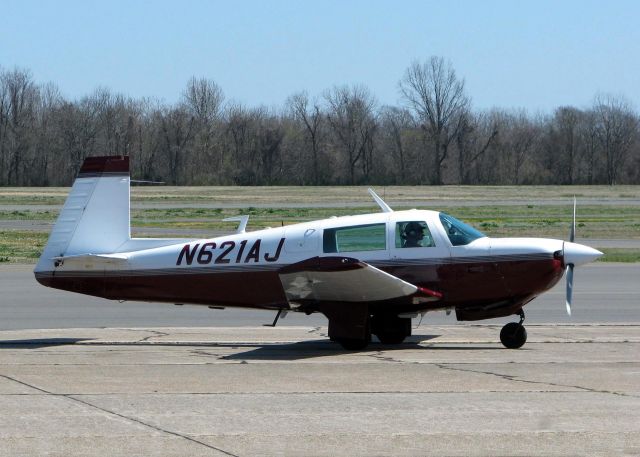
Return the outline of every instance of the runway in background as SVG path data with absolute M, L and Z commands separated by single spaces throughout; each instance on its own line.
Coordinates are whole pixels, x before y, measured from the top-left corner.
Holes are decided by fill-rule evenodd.
M 40 328 L 133 327 L 201 327 L 256 326 L 273 322 L 275 312 L 234 309 L 212 310 L 204 306 L 177 306 L 163 303 L 117 302 L 43 287 L 34 280 L 30 265 L 2 265 L 0 269 L 0 330 Z M 525 307 L 527 323 L 640 323 L 640 264 L 619 264 L 597 263 L 576 269 L 574 283 L 573 316 L 566 316 L 564 301 L 565 291 L 564 279 L 553 289 L 539 297 Z M 293 325 L 312 326 L 326 325 L 327 321 L 322 315 L 316 314 L 309 316 L 290 312 L 279 324 L 287 326 Z M 455 312 L 447 317 L 443 311 L 425 314 L 422 325 L 456 323 Z M 508 322 L 511 318 L 481 321 L 487 323 Z M 419 321 L 414 318 L 414 327 Z

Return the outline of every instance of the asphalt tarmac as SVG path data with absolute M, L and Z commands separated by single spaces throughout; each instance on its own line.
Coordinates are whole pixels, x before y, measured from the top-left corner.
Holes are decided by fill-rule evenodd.
M 372 344 L 367 352 L 345 352 L 326 340 L 326 327 L 289 327 L 193 328 L 28 330 L 0 331 L 0 456 L 132 456 L 242 456 L 265 455 L 360 456 L 383 455 L 513 456 L 640 455 L 640 327 L 623 325 L 529 326 L 529 342 L 520 350 L 506 350 L 495 341 L 499 326 L 431 326 L 398 347 Z
M 214 310 L 201 306 L 177 306 L 170 304 L 131 302 L 124 303 L 76 294 L 44 287 L 36 282 L 32 273 L 33 266 L 23 265 L 0 265 L 0 329 L 107 327 L 173 327 L 208 326 L 215 327 L 238 326 L 258 326 L 273 322 L 275 312 L 232 309 Z M 554 289 L 539 297 L 525 307 L 526 323 L 640 323 L 640 264 L 624 264 L 596 263 L 575 269 L 574 281 L 573 315 L 567 317 L 564 304 L 565 290 L 564 278 Z M 279 324 L 286 325 L 320 326 L 328 324 L 324 316 L 289 313 Z M 427 327 L 433 324 L 446 324 L 467 325 L 456 321 L 454 313 L 448 316 L 442 311 L 425 314 L 421 325 Z M 504 318 L 482 322 L 495 323 L 508 322 L 514 318 Z M 419 324 L 415 318 L 414 326 Z

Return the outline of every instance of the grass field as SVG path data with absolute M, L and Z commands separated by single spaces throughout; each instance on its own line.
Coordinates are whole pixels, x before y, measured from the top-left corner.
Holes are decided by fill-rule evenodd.
M 205 187 L 145 186 L 133 186 L 131 192 L 132 202 L 149 202 L 227 204 L 257 205 L 272 204 L 276 207 L 278 203 L 335 203 L 337 207 L 345 203 L 354 203 L 371 202 L 371 198 L 367 192 L 367 187 L 359 186 L 323 186 L 285 187 L 281 186 L 263 187 L 231 186 Z M 640 200 L 640 186 L 373 186 L 377 193 L 393 206 L 404 206 L 418 202 L 428 205 L 430 201 L 453 201 L 476 202 L 493 201 L 544 200 L 550 202 L 570 202 L 574 195 L 579 199 L 620 200 Z M 69 188 L 0 188 L 0 205 L 62 205 L 68 193 Z
M 500 237 L 527 236 L 566 239 L 569 232 L 573 194 L 578 198 L 578 233 L 581 238 L 622 239 L 640 239 L 640 186 L 604 186 L 496 187 L 445 186 L 441 187 L 390 187 L 377 189 L 392 207 L 406 210 L 406 202 L 419 209 L 435 209 L 447 212 L 469 223 L 490 236 Z M 379 211 L 363 187 L 133 187 L 132 201 L 143 207 L 132 210 L 132 227 L 142 231 L 146 228 L 163 230 L 162 236 L 188 236 L 189 231 L 220 233 L 233 230 L 237 224 L 221 222 L 223 218 L 241 214 L 250 214 L 249 230 L 254 230 L 330 217 Z M 69 188 L 0 188 L 0 221 L 16 221 L 53 223 L 67 194 Z M 34 263 L 46 241 L 47 232 L 21 230 L 19 225 L 14 229 L 0 228 L 0 262 Z M 640 249 L 604 249 L 603 261 L 640 262 Z M 144 202 L 165 202 L 161 207 L 145 207 Z M 234 204 L 252 207 L 233 208 Z M 41 205 L 54 205 L 42 210 Z M 437 207 L 431 205 L 430 201 L 437 201 Z M 305 206 L 319 203 L 326 206 Z M 472 200 L 475 206 L 467 205 Z M 218 203 L 225 207 L 214 207 Z

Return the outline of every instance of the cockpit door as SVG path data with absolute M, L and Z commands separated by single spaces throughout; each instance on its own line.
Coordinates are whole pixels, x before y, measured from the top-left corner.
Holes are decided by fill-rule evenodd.
M 442 238 L 439 230 L 434 227 L 430 221 L 407 219 L 389 222 L 389 237 L 388 244 L 391 249 L 391 259 L 432 259 L 435 261 L 439 259 L 447 260 L 450 256 L 449 244 Z
M 430 221 L 407 218 L 401 220 L 389 221 L 390 238 L 388 242 L 390 248 L 391 266 L 390 272 L 406 281 L 419 286 L 440 290 L 443 281 L 448 279 L 448 268 L 450 257 L 449 246 L 442 238 Z M 416 238 L 417 223 L 422 227 L 424 236 L 419 241 L 420 233 Z

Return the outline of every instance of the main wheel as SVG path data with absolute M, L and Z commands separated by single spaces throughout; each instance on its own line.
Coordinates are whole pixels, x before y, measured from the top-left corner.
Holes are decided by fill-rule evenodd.
M 507 348 L 512 349 L 516 349 L 522 347 L 525 343 L 527 339 L 527 333 L 525 327 L 521 324 L 516 322 L 512 322 L 505 325 L 502 329 L 500 333 L 500 339 L 503 345 Z
M 352 351 L 357 351 L 365 349 L 369 345 L 370 340 L 365 339 L 361 339 L 341 338 L 336 340 L 344 349 Z
M 372 333 L 377 336 L 381 343 L 386 344 L 399 344 L 403 342 L 407 336 L 411 335 L 411 318 L 401 318 L 396 315 L 390 314 L 380 314 L 375 314 L 372 318 Z
M 407 335 L 403 329 L 399 331 L 395 331 L 379 332 L 376 335 L 382 344 L 401 344 L 405 339 Z
M 347 313 L 346 316 L 338 314 L 336 317 L 329 317 L 329 336 L 330 340 L 340 344 L 344 349 L 349 350 L 356 351 L 364 349 L 371 341 L 371 320 L 368 312 L 353 316 Z

